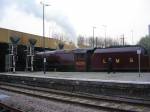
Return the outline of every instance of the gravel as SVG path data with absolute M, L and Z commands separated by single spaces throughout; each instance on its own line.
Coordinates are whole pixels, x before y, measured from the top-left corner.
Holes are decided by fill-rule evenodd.
M 5 96 L 7 97 L 0 98 L 0 102 L 2 102 L 10 106 L 12 106 L 23 111 L 24 112 L 105 112 L 107 111 L 103 111 L 96 109 L 91 109 L 86 107 L 82 107 L 78 105 L 70 104 L 54 101 L 43 99 L 32 97 L 20 94 L 17 94 L 15 93 L 2 90 L 0 90 L 0 95 Z

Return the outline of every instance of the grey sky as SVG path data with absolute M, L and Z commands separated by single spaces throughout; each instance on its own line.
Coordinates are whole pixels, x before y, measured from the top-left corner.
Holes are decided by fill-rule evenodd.
M 104 36 L 104 28 L 102 25 L 107 25 L 107 36 L 114 38 L 120 38 L 121 35 L 124 34 L 127 42 L 131 43 L 131 30 L 133 30 L 134 39 L 134 43 L 138 41 L 140 37 L 145 36 L 148 32 L 148 24 L 150 24 L 150 18 L 149 14 L 150 8 L 150 0 L 45 0 L 46 3 L 50 3 L 51 5 L 50 7 L 46 7 L 46 15 L 47 19 L 46 24 L 46 35 L 49 35 L 49 31 L 56 31 L 62 32 L 69 37 L 74 38 L 71 40 L 75 41 L 75 37 L 80 34 L 87 36 L 92 36 L 92 27 L 96 25 L 95 34 L 97 36 Z M 42 35 L 42 18 L 40 18 L 42 14 L 42 8 L 40 4 L 40 0 L 1 0 L 0 3 L 2 10 L 0 11 L 1 15 L 0 20 L 0 27 L 4 27 L 26 32 Z

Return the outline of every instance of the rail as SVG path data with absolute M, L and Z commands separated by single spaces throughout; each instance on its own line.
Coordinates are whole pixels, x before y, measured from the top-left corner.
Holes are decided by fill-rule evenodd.
M 33 87 L 24 85 L 20 85 L 7 83 L 2 83 L 1 81 L 0 85 L 0 89 L 5 89 L 3 90 L 11 91 L 27 95 L 31 96 L 45 99 L 54 100 L 65 103 L 69 103 L 78 105 L 85 106 L 89 108 L 95 108 L 103 110 L 119 112 L 141 112 L 145 111 L 146 112 L 150 110 L 150 103 L 149 101 L 139 100 L 135 100 L 128 98 L 124 99 L 124 100 L 120 98 L 116 99 L 118 98 L 103 97 L 98 97 L 87 95 L 83 95 L 72 93 L 61 91 L 54 90 L 42 88 L 37 87 Z
M 0 112 L 24 112 L 22 111 L 17 109 L 13 107 L 7 105 L 3 103 L 0 103 Z

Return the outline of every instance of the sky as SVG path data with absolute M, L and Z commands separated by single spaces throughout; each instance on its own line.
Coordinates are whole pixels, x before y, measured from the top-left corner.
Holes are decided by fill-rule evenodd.
M 82 35 L 88 37 L 93 35 L 92 28 L 95 27 L 95 36 L 104 37 L 106 32 L 107 37 L 115 38 L 119 38 L 124 34 L 125 41 L 131 44 L 136 44 L 140 38 L 148 34 L 148 26 L 150 23 L 150 0 L 44 0 L 43 2 L 51 6 L 45 7 L 45 35 L 49 37 L 55 37 L 59 34 L 64 36 L 66 40 L 76 42 L 77 35 Z M 11 29 L 24 32 L 38 35 L 42 35 L 42 5 L 40 4 L 41 0 L 0 0 L 0 8 L 1 6 L 0 15 L 1 13 L 0 20 L 0 27 L 5 28 Z

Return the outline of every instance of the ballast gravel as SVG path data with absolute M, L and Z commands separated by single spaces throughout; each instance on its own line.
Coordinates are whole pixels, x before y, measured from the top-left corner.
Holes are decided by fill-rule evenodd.
M 23 111 L 24 112 L 105 112 L 107 111 L 103 111 L 96 109 L 91 109 L 86 107 L 82 107 L 78 105 L 70 104 L 54 101 L 43 99 L 32 97 L 20 94 L 15 93 L 2 90 L 0 90 L 0 95 L 2 96 L 6 96 L 4 97 L 0 97 L 0 102 L 4 103 L 10 106 L 12 106 Z

